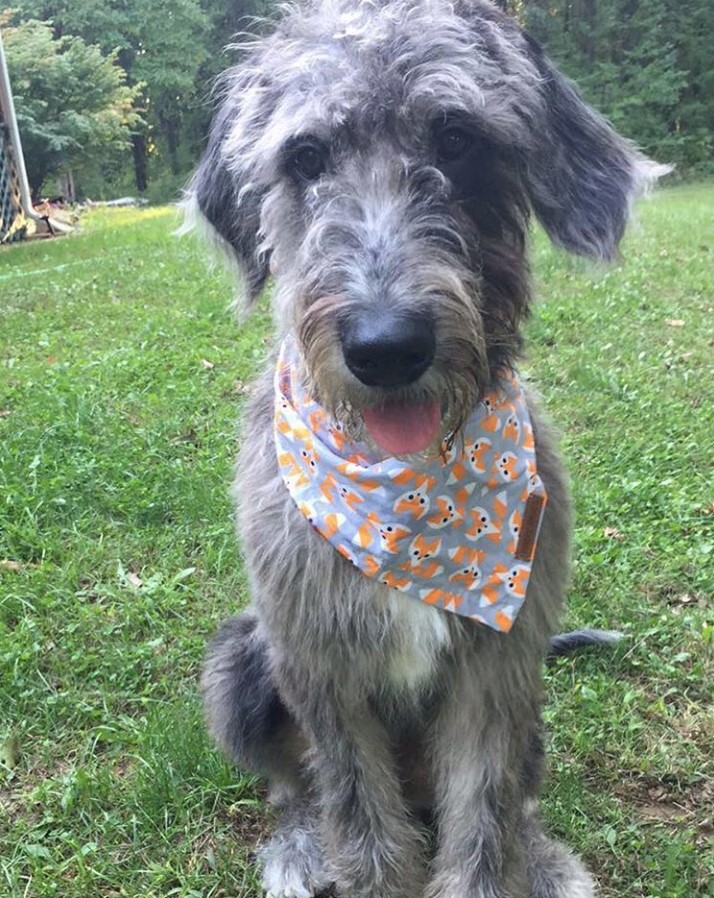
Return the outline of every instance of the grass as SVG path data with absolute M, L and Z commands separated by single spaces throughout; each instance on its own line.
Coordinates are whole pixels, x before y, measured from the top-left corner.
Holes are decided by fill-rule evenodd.
M 254 896 L 258 894 L 249 858 L 266 822 L 259 785 L 227 766 L 210 747 L 202 726 L 195 682 L 203 648 L 216 623 L 246 601 L 246 588 L 234 543 L 228 487 L 235 448 L 235 418 L 248 382 L 270 338 L 266 305 L 240 330 L 227 310 L 232 287 L 222 270 L 208 270 L 203 249 L 171 235 L 175 215 L 170 209 L 94 211 L 70 239 L 7 247 L 0 252 L 0 894 L 9 898 L 132 896 Z M 561 432 L 577 504 L 576 560 L 568 623 L 617 627 L 627 634 L 621 649 L 562 660 L 549 674 L 550 774 L 542 804 L 550 827 L 583 854 L 601 882 L 603 898 L 685 898 L 708 895 L 714 870 L 712 835 L 714 720 L 711 716 L 714 516 L 712 428 L 714 327 L 714 185 L 665 190 L 641 209 L 641 226 L 626 240 L 624 265 L 606 272 L 585 271 L 536 239 L 535 266 L 542 298 L 530 326 L 529 371 Z

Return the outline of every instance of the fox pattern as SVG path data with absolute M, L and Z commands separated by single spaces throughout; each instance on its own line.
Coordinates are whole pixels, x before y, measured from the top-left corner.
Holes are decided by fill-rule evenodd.
M 467 617 L 506 633 L 524 603 L 546 496 L 537 468 L 526 396 L 517 374 L 509 370 L 481 401 L 463 429 L 463 437 L 450 446 L 445 440 L 436 452 L 414 460 L 377 456 L 367 444 L 346 440 L 343 428 L 309 395 L 300 378 L 296 345 L 288 337 L 282 345 L 275 378 L 275 445 L 282 478 L 294 502 L 318 533 L 365 575 L 421 601 Z

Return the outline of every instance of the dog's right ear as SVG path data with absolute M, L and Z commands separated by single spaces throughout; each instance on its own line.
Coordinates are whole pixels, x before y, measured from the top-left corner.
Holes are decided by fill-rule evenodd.
M 228 168 L 224 154 L 225 145 L 236 119 L 237 107 L 227 99 L 219 109 L 210 128 L 207 148 L 193 177 L 189 190 L 189 196 L 203 217 L 213 229 L 223 245 L 236 260 L 243 278 L 246 302 L 251 303 L 260 295 L 269 273 L 269 258 L 260 251 L 259 238 L 262 192 L 248 183 L 242 183 L 240 175 Z
M 634 200 L 672 168 L 649 161 L 629 142 L 620 136 L 602 117 L 583 101 L 574 85 L 552 64 L 536 41 L 524 32 L 527 49 L 540 78 L 539 86 L 544 102 L 544 113 L 536 125 L 536 135 L 527 166 L 526 179 L 531 203 L 538 217 L 552 240 L 569 251 L 595 259 L 612 260 L 617 258 L 619 243 L 629 218 Z

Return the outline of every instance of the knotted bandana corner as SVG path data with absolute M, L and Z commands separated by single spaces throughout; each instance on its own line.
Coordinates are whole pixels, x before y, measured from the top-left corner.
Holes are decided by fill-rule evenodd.
M 441 454 L 411 464 L 394 457 L 375 460 L 366 445 L 348 440 L 341 426 L 307 393 L 300 376 L 297 350 L 290 337 L 282 345 L 275 378 L 275 441 L 280 472 L 294 503 L 317 531 L 366 576 L 414 598 L 481 623 L 508 633 L 525 599 L 547 495 L 537 471 L 534 438 L 523 387 L 516 373 L 509 373 L 479 404 L 452 447 L 443 443 Z

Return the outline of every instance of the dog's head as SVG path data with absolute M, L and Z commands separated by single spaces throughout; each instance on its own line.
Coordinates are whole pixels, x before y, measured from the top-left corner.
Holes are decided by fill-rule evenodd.
M 520 324 L 529 307 L 529 279 L 525 248 L 529 212 L 532 208 L 555 243 L 579 254 L 607 261 L 615 257 L 634 197 L 660 173 L 588 107 L 530 37 L 486 0 L 320 0 L 286 16 L 271 36 L 256 42 L 245 62 L 225 75 L 223 99 L 191 189 L 199 210 L 239 260 L 249 300 L 258 295 L 271 269 L 275 272 L 278 322 L 297 337 L 310 384 L 320 401 L 349 427 L 359 429 L 363 420 L 376 442 L 398 453 L 399 433 L 405 454 L 458 429 L 484 390 L 518 352 Z

